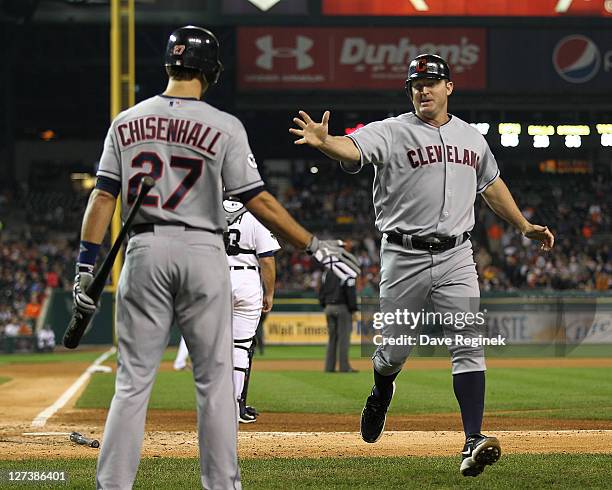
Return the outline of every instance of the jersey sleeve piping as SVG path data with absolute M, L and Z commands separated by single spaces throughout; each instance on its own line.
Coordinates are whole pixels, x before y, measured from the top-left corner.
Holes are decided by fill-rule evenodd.
M 226 193 L 230 195 L 247 191 L 255 188 L 259 186 L 263 186 L 263 182 L 260 178 L 260 180 L 235 188 L 231 189 L 226 189 Z
M 114 180 L 121 180 L 121 176 L 119 174 L 106 170 L 98 170 L 97 175 L 97 176 L 110 178 Z
M 275 254 L 279 249 L 274 249 L 276 250 L 271 250 L 266 252 L 258 253 L 257 256 L 259 258 L 273 257 Z
M 480 194 L 486 190 L 499 176 L 500 172 L 498 168 L 493 178 L 488 181 L 485 185 L 478 189 L 477 188 L 477 193 Z
M 346 164 L 345 162 L 341 161 L 340 160 L 340 165 L 343 171 L 350 174 L 356 174 L 360 172 L 364 165 L 363 152 L 357 140 L 350 135 L 346 136 L 351 139 L 359 151 L 360 157 L 359 167 L 355 170 L 351 170 L 347 169 Z

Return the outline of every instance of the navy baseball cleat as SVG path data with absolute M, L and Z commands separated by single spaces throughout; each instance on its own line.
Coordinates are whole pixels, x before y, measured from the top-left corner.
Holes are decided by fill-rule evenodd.
M 245 407 L 246 414 L 247 413 L 255 417 L 259 416 L 260 414 L 254 407 L 247 405 Z
M 374 443 L 378 441 L 382 435 L 385 425 L 387 411 L 393 397 L 396 386 L 394 381 L 392 395 L 388 400 L 384 400 L 375 395 L 373 387 L 371 394 L 367 399 L 361 416 L 360 429 L 361 436 L 364 441 L 368 443 Z
M 460 467 L 460 471 L 463 476 L 468 476 L 475 477 L 482 473 L 487 465 L 491 465 L 498 461 L 501 455 L 501 447 L 497 438 L 493 437 L 488 437 L 482 434 L 472 434 L 467 439 L 462 454 L 462 462 Z
M 253 415 L 247 411 L 245 403 L 241 400 L 238 400 L 239 410 L 239 422 L 242 423 L 253 423 L 257 420 L 255 415 Z

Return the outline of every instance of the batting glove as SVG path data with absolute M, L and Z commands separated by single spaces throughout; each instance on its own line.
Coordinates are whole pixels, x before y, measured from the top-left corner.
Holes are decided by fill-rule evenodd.
M 76 275 L 74 280 L 73 293 L 74 309 L 82 315 L 92 315 L 96 310 L 97 306 L 93 300 L 85 292 L 93 280 L 93 266 L 86 264 L 77 263 L 76 268 Z
M 306 252 L 311 255 L 319 262 L 334 273 L 340 280 L 342 284 L 350 278 L 355 278 L 360 272 L 360 266 L 356 257 L 343 248 L 343 242 L 340 240 L 321 240 L 313 236 L 312 240 L 306 249 Z

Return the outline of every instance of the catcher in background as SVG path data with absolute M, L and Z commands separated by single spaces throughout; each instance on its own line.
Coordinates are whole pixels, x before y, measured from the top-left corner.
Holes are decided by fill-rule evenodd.
M 234 343 L 234 388 L 239 410 L 239 422 L 244 423 L 252 423 L 256 421 L 257 411 L 246 403 L 253 356 L 255 347 L 255 336 L 261 313 L 267 313 L 272 309 L 276 271 L 274 254 L 281 246 L 268 229 L 263 226 L 244 206 L 239 200 L 227 199 L 223 203 L 229 230 L 225 235 L 226 253 L 228 257 L 232 289 L 233 309 L 232 323 Z M 184 369 L 187 365 L 188 350 L 182 338 L 174 365 L 175 370 Z

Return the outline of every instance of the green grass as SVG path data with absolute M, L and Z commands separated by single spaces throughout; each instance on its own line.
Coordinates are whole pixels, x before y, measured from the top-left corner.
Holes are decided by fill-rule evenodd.
M 487 347 L 487 357 L 493 358 L 528 357 L 546 358 L 555 357 L 566 357 L 571 358 L 582 357 L 599 358 L 612 357 L 612 345 L 589 345 L 588 344 L 572 346 L 536 345 L 519 345 L 504 347 Z M 284 346 L 266 346 L 263 355 L 256 351 L 254 359 L 271 360 L 321 360 L 325 359 L 326 345 L 306 345 Z M 424 358 L 435 357 L 448 358 L 448 350 L 444 347 L 433 348 L 421 347 L 414 350 L 411 356 Z M 352 359 L 369 359 L 371 355 L 370 349 L 362 349 L 360 345 L 352 345 L 349 355 Z M 176 355 L 176 347 L 171 347 L 164 352 L 163 361 L 173 361 Z
M 109 349 L 111 346 L 101 346 L 101 350 L 93 351 L 62 351 L 50 353 L 7 354 L 0 356 L 0 365 L 14 364 L 31 363 L 67 362 L 92 362 L 100 356 L 104 351 Z M 113 355 L 108 359 L 114 359 Z
M 5 383 L 11 380 L 13 378 L 2 376 L 0 376 L 0 385 Z
M 255 354 L 255 359 L 270 360 L 320 360 L 325 358 L 326 346 L 322 345 L 297 345 L 295 346 L 266 346 L 263 356 L 257 350 Z M 176 358 L 177 347 L 170 347 L 165 352 L 162 359 L 164 361 L 172 361 Z M 350 347 L 350 358 L 361 358 L 361 350 L 360 346 L 356 345 Z
M 610 488 L 609 469 L 612 465 L 612 455 L 575 455 L 556 454 L 552 455 L 504 455 L 500 461 L 477 478 L 463 478 L 458 471 L 459 457 L 357 458 L 286 459 L 241 460 L 242 487 L 249 490 L 296 489 L 393 489 L 430 488 L 440 489 L 463 488 L 478 488 L 515 490 L 519 488 L 572 488 Z M 147 458 L 142 460 L 134 487 L 138 489 L 151 489 L 200 488 L 199 475 L 199 463 L 197 459 Z M 5 479 L 7 470 L 36 471 L 64 470 L 68 473 L 69 485 L 19 485 L 19 488 L 93 488 L 95 480 L 95 459 L 73 459 L 65 460 L 0 461 L 0 469 Z
M 554 358 L 561 357 L 574 358 L 578 357 L 599 358 L 612 357 L 612 345 L 584 345 L 572 346 L 536 345 L 519 345 L 504 347 L 487 347 L 487 358 L 498 358 L 525 357 L 532 358 Z M 296 345 L 294 346 L 266 346 L 263 356 L 256 351 L 254 359 L 271 360 L 321 360 L 325 359 L 326 345 Z M 433 348 L 423 347 L 414 350 L 411 356 L 424 358 L 435 357 L 448 358 L 448 350 L 444 347 Z M 371 356 L 373 349 L 366 348 L 362 349 L 360 345 L 353 345 L 350 349 L 350 358 L 355 359 L 363 358 L 368 360 Z M 173 361 L 176 355 L 176 347 L 171 347 L 164 353 L 163 360 L 168 361 Z
M 529 346 L 514 346 L 510 348 L 490 348 L 486 354 L 490 357 L 612 357 L 612 345 L 582 345 L 566 348 L 551 346 Z M 92 362 L 111 346 L 100 346 L 100 350 L 93 351 L 89 350 L 61 351 L 50 353 L 11 354 L 0 355 L 0 365 L 15 363 L 79 362 Z M 266 346 L 263 356 L 256 351 L 255 359 L 270 360 L 321 360 L 325 359 L 326 345 L 297 345 L 295 346 Z M 414 350 L 413 357 L 438 357 L 449 358 L 446 348 L 429 349 L 424 348 Z M 369 352 L 362 352 L 361 346 L 353 345 L 350 349 L 350 357 L 354 359 L 371 357 Z M 173 361 L 176 355 L 176 346 L 167 349 L 164 354 L 162 360 L 167 361 Z M 112 355 L 108 360 L 112 360 L 116 357 Z
M 612 420 L 612 379 L 609 368 L 490 368 L 487 375 L 487 409 L 489 413 L 497 411 L 529 411 L 529 417 L 596 419 Z M 258 372 L 255 367 L 249 391 L 249 402 L 266 412 L 325 413 L 359 413 L 372 383 L 372 374 L 368 371 L 350 374 L 298 371 Z M 452 379 L 448 369 L 416 370 L 405 369 L 398 379 L 398 387 L 391 410 L 392 414 L 410 414 L 455 412 L 457 407 L 452 388 Z M 191 371 L 173 372 L 159 372 L 152 394 L 150 408 L 159 409 L 194 410 L 195 396 Z M 87 388 L 77 403 L 78 408 L 105 408 L 109 406 L 114 390 L 114 375 L 97 373 L 93 375 Z

